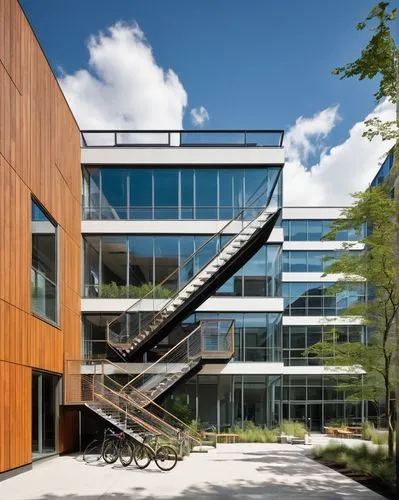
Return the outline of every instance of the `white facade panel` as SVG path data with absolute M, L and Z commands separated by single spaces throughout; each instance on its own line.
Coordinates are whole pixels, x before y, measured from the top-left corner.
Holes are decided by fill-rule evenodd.
M 200 306 L 196 311 L 204 312 L 283 312 L 283 298 L 257 297 L 211 297 Z M 139 300 L 129 299 L 118 299 L 106 298 L 102 299 L 92 298 L 83 298 L 81 301 L 81 308 L 83 313 L 91 312 L 94 313 L 105 313 L 112 312 L 119 313 L 125 311 L 134 305 Z M 145 311 L 158 310 L 162 308 L 166 303 L 167 299 L 155 299 L 154 301 L 145 299 L 143 301 L 141 310 Z
M 330 274 L 326 276 L 323 276 L 323 273 L 317 272 L 282 272 L 282 281 L 285 282 L 335 282 L 339 280 L 344 278 L 344 275 L 340 274 Z
M 283 148 L 272 147 L 268 148 L 244 147 L 236 147 L 232 148 L 226 147 L 221 148 L 213 147 L 198 147 L 193 148 L 187 147 L 124 147 L 120 148 L 116 147 L 92 147 L 81 149 L 81 163 L 84 164 L 115 166 L 123 164 L 140 165 L 183 165 L 232 165 L 236 164 L 259 165 L 284 165 L 284 152 Z
M 344 207 L 283 207 L 283 219 L 321 219 L 319 220 L 328 219 L 335 219 L 340 218 L 340 215 Z
M 362 325 L 363 321 L 361 317 L 355 317 L 333 316 L 283 316 L 283 326 L 296 326 L 319 325 L 327 326 L 342 325 Z
M 320 251 L 324 251 L 343 250 L 348 243 L 349 242 L 335 241 L 284 241 L 283 246 L 283 250 L 292 250 L 313 251 L 311 250 Z M 360 243 L 350 242 L 349 250 L 364 250 L 364 244 Z
M 283 375 L 329 375 L 352 374 L 363 374 L 366 372 L 364 370 L 358 367 L 348 367 L 342 366 L 338 367 L 316 366 L 283 366 Z
M 228 223 L 228 221 L 203 220 L 199 221 L 195 220 L 175 220 L 171 221 L 165 220 L 137 221 L 107 220 L 92 220 L 88 221 L 82 221 L 81 226 L 82 234 L 191 234 L 195 235 L 204 234 L 208 234 L 212 235 L 222 230 Z M 283 243 L 283 232 L 282 228 L 274 228 L 268 240 L 269 243 Z M 242 228 L 241 222 L 235 222 L 230 224 L 223 232 L 223 234 L 237 234 Z
M 283 363 L 263 362 L 239 362 L 235 361 L 225 364 L 205 364 L 199 372 L 200 375 L 282 375 L 284 368 Z

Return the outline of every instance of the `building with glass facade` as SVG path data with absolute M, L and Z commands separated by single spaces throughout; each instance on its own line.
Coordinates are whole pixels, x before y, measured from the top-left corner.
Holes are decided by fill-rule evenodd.
M 82 348 L 85 358 L 107 357 L 117 363 L 119 355 L 107 343 L 106 326 L 117 314 L 121 313 L 153 287 L 157 287 L 157 299 L 168 299 L 229 241 L 231 235 L 225 233 L 207 241 L 251 202 L 260 191 L 255 208 L 269 201 L 274 209 L 282 208 L 282 182 L 283 150 L 280 142 L 265 144 L 272 136 L 259 133 L 264 142 L 237 143 L 237 134 L 190 133 L 154 133 L 142 144 L 142 135 L 130 133 L 111 140 L 104 135 L 84 132 L 82 152 L 83 206 L 82 234 L 83 248 Z M 364 415 L 363 403 L 345 401 L 345 395 L 338 389 L 344 372 L 331 373 L 314 359 L 308 359 L 302 354 L 305 348 L 321 340 L 328 331 L 335 327 L 343 341 L 357 341 L 366 337 L 360 320 L 351 321 L 341 316 L 349 304 L 365 300 L 365 284 L 358 284 L 338 293 L 330 290 L 337 276 L 322 277 L 328 264 L 325 259 L 339 256 L 344 242 L 357 240 L 362 236 L 353 231 L 338 233 L 335 241 L 322 241 L 340 212 L 340 208 L 285 208 L 270 235 L 257 252 L 248 260 L 204 302 L 184 317 L 174 329 L 154 347 L 131 360 L 130 371 L 135 372 L 135 366 L 157 359 L 189 334 L 202 319 L 234 319 L 234 355 L 229 362 L 204 364 L 198 373 L 175 385 L 168 397 L 172 399 L 179 394 L 191 409 L 192 416 L 207 428 L 226 429 L 250 419 L 259 425 L 273 426 L 283 418 L 304 419 L 316 431 L 330 421 L 340 419 L 359 421 Z M 188 266 L 182 265 L 205 244 L 206 248 Z M 133 318 L 127 313 L 123 320 L 126 329 Z M 103 148 L 99 142 L 108 140 L 108 146 Z
M 284 160 L 282 131 L 80 131 L 29 24 L 16 0 L 12 0 L 0 23 L 6 52 L 0 53 L 0 101 L 6 103 L 0 117 L 0 221 L 0 319 L 0 477 L 31 467 L 32 461 L 50 455 L 73 451 L 91 432 L 90 414 L 105 426 L 113 425 L 137 437 L 137 427 L 148 431 L 157 427 L 165 438 L 181 436 L 149 396 L 162 392 L 160 402 L 167 404 L 179 395 L 201 425 L 221 431 L 249 420 L 261 426 L 273 426 L 283 418 L 304 419 L 314 431 L 334 420 L 360 421 L 368 412 L 363 402 L 349 402 L 338 388 L 345 373 L 323 367 L 316 359 L 303 356 L 304 349 L 322 339 L 335 327 L 341 342 L 366 341 L 367 332 L 360 318 L 348 320 L 342 314 L 349 305 L 366 299 L 365 284 L 358 283 L 336 293 L 332 287 L 338 276 L 323 277 L 327 258 L 337 258 L 345 241 L 356 241 L 362 236 L 352 231 L 339 233 L 335 241 L 322 241 L 333 220 L 339 216 L 340 208 L 283 208 L 282 175 Z M 175 362 L 158 364 L 159 369 L 172 366 L 167 374 L 148 375 L 149 368 L 182 345 L 188 348 Z M 144 400 L 134 392 L 134 383 L 123 393 L 127 379 L 148 389 Z M 393 163 L 388 157 L 373 185 L 385 178 Z M 200 331 L 202 345 L 193 347 L 188 340 Z M 360 244 L 350 251 L 361 251 Z

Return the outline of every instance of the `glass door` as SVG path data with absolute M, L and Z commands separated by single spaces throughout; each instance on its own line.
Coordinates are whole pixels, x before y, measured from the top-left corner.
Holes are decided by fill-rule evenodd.
M 60 377 L 51 374 L 38 372 L 32 372 L 32 456 L 33 460 L 55 453 L 57 448 L 57 428 L 59 399 L 58 390 Z

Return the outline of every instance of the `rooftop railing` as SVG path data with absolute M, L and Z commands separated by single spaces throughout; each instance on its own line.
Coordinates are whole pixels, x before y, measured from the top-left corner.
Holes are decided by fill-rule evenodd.
M 169 130 L 165 131 L 155 130 L 81 130 L 81 145 L 83 148 L 98 147 L 244 147 L 281 148 L 283 144 L 284 130 Z

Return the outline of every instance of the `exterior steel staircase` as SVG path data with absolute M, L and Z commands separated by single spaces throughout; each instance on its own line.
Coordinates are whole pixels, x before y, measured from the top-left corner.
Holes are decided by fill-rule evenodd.
M 167 391 L 183 378 L 190 376 L 195 368 L 199 368 L 204 360 L 227 360 L 231 358 L 234 352 L 234 320 L 213 320 L 202 320 L 196 328 L 158 360 L 146 368 L 138 375 L 124 385 L 123 392 L 139 403 L 143 395 L 152 401 Z
M 147 432 L 161 437 L 177 444 L 180 449 L 189 450 L 193 445 L 202 442 L 197 434 L 191 432 L 188 426 L 154 402 L 157 397 L 164 393 L 180 380 L 191 373 L 205 359 L 228 359 L 234 354 L 234 320 L 204 320 L 187 336 L 157 361 L 144 368 L 138 375 L 133 376 L 125 369 L 107 360 L 90 360 L 68 361 L 66 369 L 66 381 L 65 402 L 71 404 L 84 404 L 98 415 L 130 436 L 137 441 L 141 441 L 141 433 Z M 125 384 L 121 385 L 122 380 Z
M 271 210 L 270 203 L 280 175 L 277 175 L 272 186 L 262 187 L 262 192 L 256 196 L 255 200 L 242 210 L 221 229 L 196 250 L 185 262 L 145 296 L 136 302 L 126 311 L 107 323 L 107 340 L 110 345 L 120 351 L 124 357 L 130 357 L 134 354 L 150 348 L 171 332 L 176 325 L 208 298 L 244 264 L 253 256 L 266 241 L 280 215 L 280 209 Z M 177 289 L 166 303 L 157 298 L 157 290 L 171 286 L 175 288 L 177 283 Z M 209 251 L 221 242 L 221 236 L 229 236 L 230 240 L 220 250 L 215 256 L 209 259 Z M 187 275 L 193 276 L 188 281 L 181 278 Z M 197 265 L 206 258 L 206 263 L 201 266 Z M 196 268 L 200 269 L 194 274 Z
M 129 435 L 132 439 L 141 442 L 143 433 L 149 433 L 157 436 L 175 445 L 180 450 L 181 454 L 185 454 L 191 450 L 193 446 L 201 444 L 201 439 L 197 432 L 192 431 L 188 425 L 132 387 L 128 391 L 116 380 L 120 377 L 131 380 L 132 376 L 122 367 L 107 360 L 74 360 L 66 362 L 65 379 L 65 404 L 74 405 L 84 405 L 108 422 Z
M 187 453 L 194 445 L 202 443 L 200 436 L 172 414 L 157 404 L 155 400 L 196 369 L 206 360 L 227 360 L 234 354 L 234 320 L 205 320 L 175 346 L 154 363 L 145 365 L 137 375 L 133 375 L 119 365 L 106 360 L 90 360 L 66 361 L 64 404 L 84 405 L 101 417 L 138 441 L 142 440 L 141 436 L 143 432 L 154 434 L 174 443 Z M 138 300 L 126 311 L 107 324 L 107 342 L 126 358 L 150 348 L 171 332 L 176 325 L 208 298 L 258 251 L 267 239 L 280 215 L 280 209 L 271 207 L 271 202 L 279 177 L 279 173 L 270 185 L 259 187 L 260 194 L 221 229 L 196 250 L 184 263 L 142 299 Z M 160 287 L 173 287 L 172 296 L 165 302 L 157 298 L 156 293 Z M 209 258 L 209 251 L 222 241 L 222 237 L 227 237 L 228 241 L 213 257 Z

